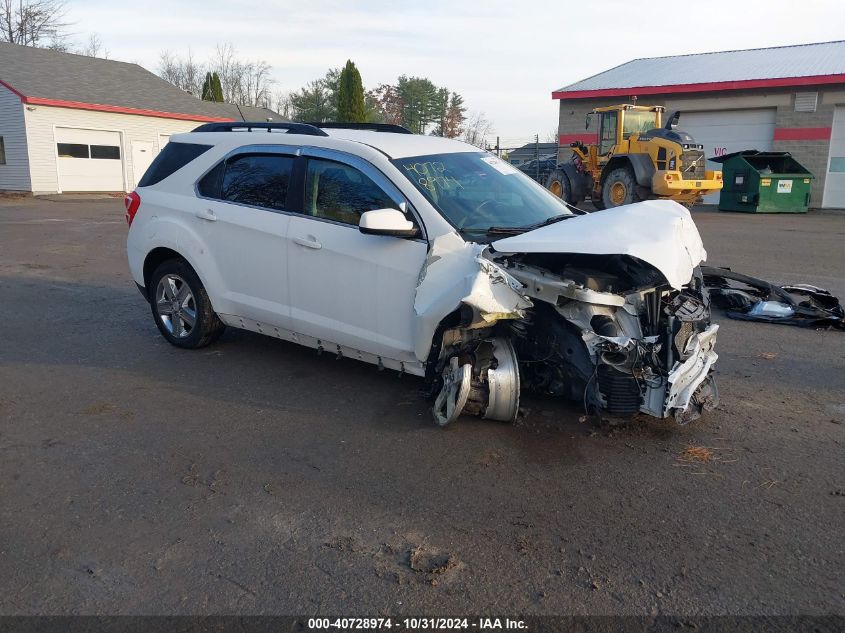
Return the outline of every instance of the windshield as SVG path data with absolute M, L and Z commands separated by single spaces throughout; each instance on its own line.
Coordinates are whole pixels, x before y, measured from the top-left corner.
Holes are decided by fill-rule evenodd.
M 493 228 L 526 228 L 546 222 L 555 217 L 573 215 L 561 200 L 509 164 L 486 152 L 440 154 L 396 159 L 392 161 L 446 219 L 461 232 L 484 233 Z
M 623 138 L 627 139 L 633 134 L 646 132 L 656 128 L 656 113 L 649 111 L 639 111 L 629 110 L 624 112 L 623 134 Z

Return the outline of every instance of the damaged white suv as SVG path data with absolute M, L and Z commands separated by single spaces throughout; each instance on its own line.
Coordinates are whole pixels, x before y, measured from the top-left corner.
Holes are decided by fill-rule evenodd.
M 434 419 L 443 426 L 463 413 L 501 420 L 516 418 L 521 389 L 577 400 L 589 411 L 612 417 L 640 413 L 686 421 L 715 406 L 719 398 L 712 375 L 718 326 L 710 323 L 709 302 L 698 266 L 707 256 L 688 210 L 671 201 L 649 201 L 587 215 L 573 214 L 565 204 L 508 163 L 459 141 L 411 134 L 398 126 L 271 123 L 212 123 L 173 137 L 126 200 L 129 266 L 163 336 L 174 345 L 193 349 L 211 343 L 227 324 L 425 378 L 432 391 Z

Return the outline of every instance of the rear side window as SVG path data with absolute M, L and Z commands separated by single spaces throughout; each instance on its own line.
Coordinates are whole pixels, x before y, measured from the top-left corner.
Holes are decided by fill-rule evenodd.
M 275 154 L 244 154 L 228 159 L 223 172 L 219 198 L 226 201 L 278 210 L 284 210 L 294 162 L 293 157 Z M 216 168 L 206 176 L 215 178 Z
M 183 143 L 170 141 L 153 161 L 148 169 L 138 184 L 139 188 L 156 184 L 177 171 L 210 149 L 213 146 L 190 143 Z

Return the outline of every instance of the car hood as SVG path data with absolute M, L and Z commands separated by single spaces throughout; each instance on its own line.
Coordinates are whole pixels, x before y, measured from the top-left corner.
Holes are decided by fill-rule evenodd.
M 649 263 L 661 272 L 672 287 L 678 290 L 691 279 L 694 268 L 706 259 L 706 253 L 697 229 L 688 210 L 674 201 L 652 200 L 623 206 L 571 218 L 515 236 L 491 242 L 496 251 L 511 253 L 573 253 L 607 255 L 628 255 Z

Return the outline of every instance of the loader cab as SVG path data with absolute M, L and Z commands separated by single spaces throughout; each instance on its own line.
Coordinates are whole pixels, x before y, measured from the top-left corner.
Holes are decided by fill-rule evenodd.
M 587 130 L 592 126 L 594 116 L 597 120 L 598 142 L 597 155 L 602 156 L 627 151 L 627 147 L 623 146 L 614 152 L 614 149 L 620 146 L 634 134 L 641 134 L 661 127 L 661 115 L 664 110 L 662 106 L 645 107 L 626 104 L 603 108 L 597 108 L 587 115 Z
M 611 153 L 614 147 L 618 144 L 619 116 L 619 111 L 608 109 L 596 109 L 589 113 L 586 118 L 586 129 L 589 130 L 594 124 L 597 126 L 598 138 L 597 148 L 596 152 L 598 156 L 606 156 Z

